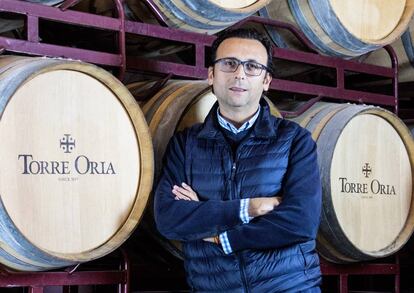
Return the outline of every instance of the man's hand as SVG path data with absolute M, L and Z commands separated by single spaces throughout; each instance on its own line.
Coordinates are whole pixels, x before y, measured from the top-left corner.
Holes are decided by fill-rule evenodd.
M 280 204 L 283 198 L 279 197 L 259 197 L 257 198 L 250 198 L 249 202 L 248 213 L 250 217 L 255 217 L 264 215 L 274 210 L 274 208 Z
M 172 192 L 175 196 L 176 201 L 177 200 L 180 200 L 199 201 L 199 199 L 196 192 L 192 190 L 191 186 L 187 185 L 186 183 L 182 183 L 181 186 L 182 187 L 175 185 L 173 187 Z
M 207 242 L 216 243 L 215 239 L 213 238 L 215 237 L 209 237 L 202 239 Z
M 195 201 L 199 201 L 198 197 L 196 192 L 192 190 L 191 186 L 187 185 L 186 183 L 182 183 L 182 187 L 175 185 L 173 187 L 172 192 L 175 196 L 176 201 L 177 200 L 187 200 L 191 201 L 191 200 Z M 208 237 L 203 239 L 204 241 L 219 244 L 219 241 L 217 236 L 215 237 Z

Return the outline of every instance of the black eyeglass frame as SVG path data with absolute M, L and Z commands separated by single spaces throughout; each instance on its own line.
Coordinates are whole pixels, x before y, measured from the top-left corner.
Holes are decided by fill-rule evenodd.
M 236 72 L 240 65 L 244 66 L 243 67 L 243 69 L 246 75 L 251 76 L 259 76 L 262 74 L 263 70 L 266 70 L 266 72 L 270 73 L 270 71 L 268 67 L 262 64 L 255 61 L 250 60 L 242 61 L 234 57 L 224 57 L 226 58 L 221 58 L 214 61 L 213 64 L 213 65 L 224 60 L 229 60 L 236 61 L 237 63 L 237 65 L 234 71 L 226 71 L 220 70 L 227 73 L 232 73 Z M 250 74 L 246 72 L 245 65 L 247 63 L 253 63 L 259 65 L 261 68 L 261 70 L 259 74 L 255 75 Z

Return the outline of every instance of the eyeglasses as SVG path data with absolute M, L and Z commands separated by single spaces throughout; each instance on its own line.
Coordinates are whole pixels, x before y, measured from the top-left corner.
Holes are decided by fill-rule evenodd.
M 263 70 L 269 71 L 267 67 L 266 66 L 256 62 L 252 61 L 242 61 L 236 58 L 220 58 L 222 59 L 215 60 L 214 63 L 218 65 L 218 69 L 223 72 L 231 73 L 236 72 L 240 64 L 243 66 L 244 71 L 246 75 L 253 76 L 260 76 Z

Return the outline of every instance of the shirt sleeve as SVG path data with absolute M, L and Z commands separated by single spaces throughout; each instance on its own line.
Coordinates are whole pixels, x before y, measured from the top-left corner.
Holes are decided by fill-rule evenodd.
M 243 198 L 245 199 L 241 199 L 240 208 L 240 218 L 243 223 L 244 224 L 245 224 L 249 223 L 252 218 L 253 220 L 253 217 L 249 217 L 248 213 L 249 203 L 249 198 Z
M 229 241 L 228 239 L 227 232 L 224 232 L 220 234 L 219 237 L 222 248 L 225 254 L 231 254 L 233 252 Z
M 242 224 L 240 213 L 241 199 L 223 201 L 219 200 L 197 201 L 175 200 L 172 191 L 173 185 L 181 185 L 185 180 L 185 135 L 182 133 L 177 133 L 171 140 L 167 148 L 165 156 L 163 172 L 155 191 L 154 211 L 154 215 L 157 227 L 161 234 L 170 239 L 185 241 L 203 239 L 203 238 L 216 236 L 229 229 Z
M 317 158 L 316 145 L 307 130 L 300 129 L 293 140 L 289 158 L 289 165 L 286 171 L 282 187 L 282 203 L 273 211 L 263 216 L 254 218 L 250 223 L 233 228 L 225 232 L 233 252 L 246 249 L 272 249 L 290 245 L 315 239 L 320 221 L 322 191 Z

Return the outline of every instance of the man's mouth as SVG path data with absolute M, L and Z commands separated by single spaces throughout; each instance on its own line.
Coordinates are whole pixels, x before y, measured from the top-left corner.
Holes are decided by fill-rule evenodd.
M 230 87 L 229 89 L 232 91 L 239 92 L 243 92 L 248 91 L 246 89 L 238 87 Z

